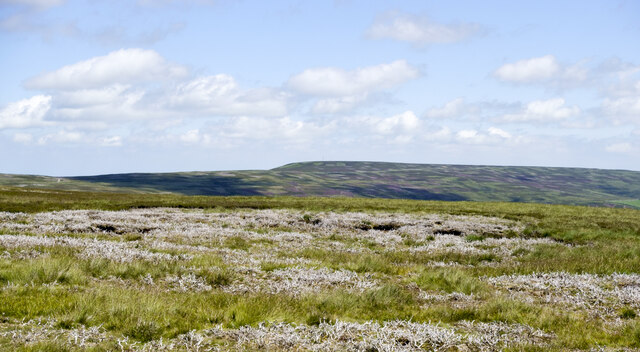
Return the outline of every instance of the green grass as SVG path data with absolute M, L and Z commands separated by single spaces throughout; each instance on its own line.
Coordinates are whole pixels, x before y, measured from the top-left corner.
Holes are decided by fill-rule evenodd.
M 506 233 L 504 237 L 553 238 L 559 243 L 514 249 L 506 259 L 490 254 L 447 252 L 442 253 L 416 252 L 410 249 L 434 240 L 433 236 L 419 242 L 402 233 L 398 248 L 390 249 L 364 238 L 350 237 L 339 233 L 325 234 L 323 241 L 337 241 L 346 246 L 367 248 L 364 253 L 337 251 L 319 246 L 296 251 L 281 251 L 270 240 L 252 241 L 239 236 L 230 236 L 220 243 L 201 243 L 211 248 L 250 252 L 265 247 L 284 258 L 306 258 L 319 267 L 350 270 L 363 275 L 371 275 L 380 285 L 360 292 L 322 289 L 298 295 L 253 293 L 233 294 L 221 290 L 240 276 L 219 254 L 197 253 L 189 260 L 153 263 L 141 261 L 117 263 L 103 259 L 84 259 L 78 256 L 78 250 L 60 247 L 36 248 L 47 256 L 30 259 L 0 258 L 0 333 L 5 323 L 55 318 L 59 328 L 68 330 L 83 326 L 100 326 L 109 334 L 142 343 L 160 338 L 171 339 L 192 330 L 202 331 L 221 324 L 226 329 L 269 322 L 290 322 L 313 325 L 323 321 L 410 320 L 416 322 L 439 322 L 447 327 L 461 321 L 518 323 L 556 334 L 557 338 L 547 350 L 586 349 L 597 346 L 640 347 L 640 312 L 628 306 L 616 312 L 622 322 L 618 329 L 581 311 L 521 301 L 489 286 L 482 278 L 486 276 L 564 271 L 571 273 L 638 273 L 640 269 L 640 210 L 535 204 L 421 201 L 380 199 L 267 197 L 221 197 L 62 191 L 43 193 L 3 186 L 0 190 L 0 211 L 31 213 L 67 209 L 92 209 L 115 210 L 156 207 L 169 207 L 224 212 L 251 209 L 290 209 L 303 211 L 300 222 L 311 227 L 324 211 L 343 212 L 347 211 L 490 216 L 517 221 L 524 227 L 522 232 Z M 167 291 L 160 285 L 147 285 L 143 278 L 148 276 L 158 282 L 169 275 L 195 274 L 214 289 L 206 292 Z M 435 294 L 458 292 L 476 296 L 478 301 L 468 305 L 456 305 L 448 302 L 420 303 L 416 288 Z M 68 346 L 52 341 L 25 346 L 11 345 L 10 341 L 0 338 L 0 350 L 69 350 Z M 258 265 L 265 274 L 292 266 L 264 260 Z M 295 230 L 290 223 L 278 227 L 250 229 L 261 234 Z M 144 246 L 144 236 L 124 233 L 121 240 L 134 245 Z M 468 243 L 485 246 L 487 235 L 467 235 Z M 427 266 L 432 262 L 456 263 L 455 267 L 435 268 Z M 112 342 L 106 342 L 95 350 L 113 350 Z M 0 255 L 5 251 L 11 255 L 17 250 L 0 247 Z
M 632 200 L 624 200 L 616 201 L 615 203 L 632 207 L 633 208 L 640 209 L 640 199 L 636 199 Z

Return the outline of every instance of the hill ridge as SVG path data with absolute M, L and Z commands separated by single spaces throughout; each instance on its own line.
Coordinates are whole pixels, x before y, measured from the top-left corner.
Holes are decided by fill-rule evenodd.
M 466 201 L 500 201 L 583 205 L 640 207 L 640 171 L 565 167 L 432 164 L 402 163 L 367 161 L 308 161 L 287 164 L 268 170 L 201 171 L 156 173 L 132 173 L 60 178 L 56 177 L 17 175 L 0 175 L 0 184 L 12 186 L 147 193 L 169 192 L 189 195 L 248 196 L 331 196 Z

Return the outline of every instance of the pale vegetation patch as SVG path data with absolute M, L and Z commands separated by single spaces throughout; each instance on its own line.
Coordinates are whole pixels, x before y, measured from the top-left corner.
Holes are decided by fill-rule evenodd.
M 615 315 L 620 308 L 627 307 L 634 309 L 640 309 L 640 274 L 621 274 L 615 273 L 611 275 L 579 274 L 573 274 L 562 272 L 554 273 L 536 273 L 528 275 L 508 275 L 496 277 L 487 277 L 486 281 L 496 286 L 507 290 L 517 297 L 531 300 L 537 302 L 582 308 L 598 314 Z
M 155 253 L 139 249 L 128 243 L 117 242 L 83 238 L 77 238 L 64 236 L 50 237 L 46 237 L 22 235 L 2 235 L 0 238 L 0 245 L 6 248 L 23 248 L 46 247 L 67 247 L 77 249 L 80 257 L 87 258 L 97 257 L 120 262 L 132 262 L 138 260 L 150 261 L 155 262 L 164 260 L 168 261 L 183 260 L 191 257 L 188 255 L 172 255 L 164 253 Z
M 331 351 L 418 351 L 431 350 L 435 351 L 460 350 L 499 350 L 503 347 L 521 344 L 536 344 L 543 345 L 554 336 L 523 325 L 510 325 L 502 323 L 478 323 L 464 322 L 455 327 L 447 327 L 434 324 L 395 320 L 381 323 L 370 321 L 359 323 L 340 321 L 332 323 L 322 322 L 315 326 L 288 324 L 284 323 L 267 325 L 261 324 L 256 327 L 245 326 L 235 330 L 211 329 L 205 333 L 209 336 L 233 340 L 237 345 L 263 350 L 288 350 Z
M 294 267 L 292 268 L 278 269 L 265 273 L 255 272 L 250 275 L 245 276 L 244 281 L 223 287 L 226 292 L 236 293 L 259 292 L 263 292 L 272 294 L 285 293 L 296 295 L 312 292 L 325 289 L 338 288 L 360 291 L 375 287 L 378 283 L 372 279 L 370 274 L 359 275 L 356 273 L 345 269 L 333 271 L 326 268 L 314 269 L 308 268 Z

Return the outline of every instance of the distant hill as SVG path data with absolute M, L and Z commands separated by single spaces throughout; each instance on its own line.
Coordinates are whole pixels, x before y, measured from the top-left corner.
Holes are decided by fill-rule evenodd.
M 640 172 L 632 171 L 577 168 L 489 166 L 413 164 L 374 162 L 333 162 L 306 162 L 289 164 L 270 170 L 162 173 L 138 173 L 59 178 L 53 178 L 44 176 L 0 175 L 0 185 L 29 187 L 108 191 L 113 192 L 167 192 L 191 195 L 252 195 L 329 196 L 395 198 L 459 201 L 495 201 L 608 206 L 627 206 L 640 208 Z

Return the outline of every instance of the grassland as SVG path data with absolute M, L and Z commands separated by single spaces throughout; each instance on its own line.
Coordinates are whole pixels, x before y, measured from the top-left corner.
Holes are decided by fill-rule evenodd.
M 0 191 L 0 347 L 4 350 L 96 350 L 292 350 L 559 350 L 632 350 L 640 348 L 640 210 L 512 203 L 453 202 L 355 198 L 217 197 L 146 194 L 99 193 L 2 187 Z
M 608 206 L 640 207 L 640 172 L 634 171 L 571 168 L 438 165 L 362 162 L 308 162 L 291 164 L 270 170 L 207 172 L 156 173 L 121 174 L 63 178 L 54 178 L 42 176 L 0 175 L 0 185 L 72 190 L 147 193 L 169 193 L 189 195 L 242 196 L 355 197 L 458 201 L 513 202 Z

